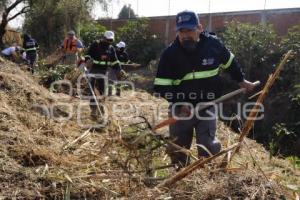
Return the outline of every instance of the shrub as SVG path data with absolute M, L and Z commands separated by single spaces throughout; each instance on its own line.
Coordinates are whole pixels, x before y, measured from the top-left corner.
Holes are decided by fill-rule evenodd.
M 135 20 L 131 20 L 124 26 L 119 29 L 117 33 L 118 39 L 124 41 L 127 45 L 127 50 L 132 60 L 135 62 L 141 63 L 142 65 L 146 65 L 152 60 L 157 58 L 161 51 L 163 47 L 163 43 L 161 39 L 155 35 L 150 33 L 148 21 L 146 18 L 140 18 Z

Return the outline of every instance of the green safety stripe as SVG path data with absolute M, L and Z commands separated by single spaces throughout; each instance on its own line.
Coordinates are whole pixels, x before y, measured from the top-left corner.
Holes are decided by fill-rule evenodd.
M 233 60 L 234 56 L 235 55 L 230 52 L 230 57 L 228 61 L 225 65 L 223 64 L 221 64 L 218 66 L 224 69 L 228 68 L 231 64 Z
M 208 78 L 217 75 L 219 71 L 219 68 L 215 68 L 217 69 L 212 70 L 196 72 L 189 73 L 185 75 L 182 79 L 175 79 L 177 80 L 169 79 L 159 78 L 155 78 L 154 84 L 157 85 L 165 85 L 163 86 L 172 85 L 180 85 L 180 84 L 182 81 L 198 79 Z
M 217 69 L 212 70 L 196 72 L 189 73 L 184 76 L 182 80 L 177 80 L 175 81 L 175 85 L 179 85 L 181 82 L 181 81 L 185 80 L 189 80 L 198 79 L 207 78 L 217 75 L 219 71 L 219 68 L 215 68 Z
M 91 56 L 89 55 L 85 55 L 85 58 L 87 58 L 91 59 Z
M 102 61 L 93 60 L 93 63 L 99 65 L 110 65 L 111 63 L 110 62 Z
M 118 63 L 119 63 L 119 61 L 111 62 L 101 61 L 93 60 L 94 65 L 95 64 L 102 65 L 114 65 Z
M 25 49 L 26 53 L 27 51 L 38 50 L 36 48 L 28 48 L 30 49 Z

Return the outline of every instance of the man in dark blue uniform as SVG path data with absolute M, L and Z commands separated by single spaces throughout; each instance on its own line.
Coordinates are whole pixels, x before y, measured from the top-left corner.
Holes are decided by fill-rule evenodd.
M 101 40 L 97 40 L 91 44 L 85 57 L 86 62 L 91 66 L 89 73 L 92 75 L 100 75 L 100 77 L 91 77 L 91 84 L 94 88 L 96 94 L 103 96 L 107 95 L 107 88 L 108 84 L 107 73 L 109 68 L 111 68 L 121 75 L 124 71 L 122 70 L 116 55 L 115 48 L 111 45 L 114 40 L 114 32 L 110 31 L 106 31 L 102 39 Z M 91 117 L 96 119 L 98 115 L 97 110 L 96 104 L 94 98 L 91 98 L 90 103 L 91 113 Z
M 121 41 L 116 45 L 117 49 L 116 47 L 116 52 L 118 59 L 119 60 L 121 65 L 123 64 L 127 64 L 131 62 L 129 59 L 128 53 L 127 53 L 125 49 L 126 45 L 125 42 Z
M 254 88 L 254 84 L 244 79 L 244 75 L 233 55 L 216 36 L 204 32 L 197 15 L 191 11 L 184 11 L 177 14 L 176 19 L 176 26 L 177 36 L 175 40 L 162 54 L 158 67 L 158 71 L 154 83 L 154 90 L 161 96 L 169 101 L 172 109 L 171 116 L 185 116 L 193 113 L 193 108 L 197 108 L 200 102 L 208 102 L 220 97 L 222 93 L 219 72 L 222 69 L 229 73 L 232 79 L 236 81 L 240 86 L 250 91 Z M 218 153 L 221 149 L 221 143 L 215 138 L 216 124 L 215 106 L 212 106 L 206 110 L 198 112 L 197 114 L 192 116 L 187 120 L 179 120 L 174 124 L 169 126 L 170 134 L 176 144 L 189 149 L 191 145 L 194 131 L 196 134 L 196 141 L 198 149 L 198 157 L 205 157 Z M 187 165 L 190 159 L 185 155 L 172 147 L 168 147 L 168 152 L 171 158 L 172 163 L 180 167 Z
M 35 39 L 34 39 L 28 34 L 24 34 L 23 37 L 23 47 L 26 53 L 26 59 L 28 63 L 28 70 L 31 71 L 32 75 L 34 72 L 34 66 L 37 59 L 37 50 L 39 47 L 39 46 Z

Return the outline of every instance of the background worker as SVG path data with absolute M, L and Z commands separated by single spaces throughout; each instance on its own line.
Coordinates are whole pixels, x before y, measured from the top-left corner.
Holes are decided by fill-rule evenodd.
M 17 44 L 15 43 L 11 46 L 6 48 L 1 51 L 1 56 L 3 56 L 3 57 L 12 61 L 16 61 L 16 60 L 18 56 L 19 51 L 20 53 L 21 47 L 17 46 Z
M 116 52 L 118 59 L 119 60 L 121 65 L 123 64 L 127 64 L 131 62 L 129 59 L 128 53 L 126 51 L 126 46 L 125 42 L 121 41 L 117 44 L 116 45 Z
M 89 68 L 89 72 L 91 76 L 100 74 L 101 78 L 91 77 L 91 84 L 94 89 L 96 94 L 98 94 L 102 97 L 106 96 L 107 92 L 107 76 L 109 68 L 113 68 L 116 72 L 116 73 L 120 74 L 124 73 L 121 67 L 117 58 L 115 50 L 112 44 L 114 40 L 114 32 L 110 31 L 106 31 L 101 39 L 93 42 L 89 48 L 85 58 L 87 65 Z M 90 102 L 91 114 L 92 119 L 96 119 L 99 114 L 97 111 L 98 110 L 95 103 L 95 99 L 91 98 Z
M 63 64 L 68 65 L 74 65 L 77 63 L 78 57 L 78 53 L 82 52 L 84 47 L 81 41 L 75 36 L 75 33 L 72 29 L 70 32 L 69 30 L 67 37 L 65 38 L 61 47 L 62 47 L 64 55 L 63 56 Z
M 28 66 L 28 70 L 31 71 L 32 75 L 34 72 L 34 66 L 37 60 L 38 54 L 37 55 L 37 51 L 39 47 L 39 46 L 35 39 L 34 39 L 28 34 L 24 34 L 23 37 L 23 48 L 26 53 L 26 58 Z
M 176 30 L 177 36 L 175 40 L 162 54 L 159 62 L 157 75 L 154 82 L 154 90 L 164 98 L 170 102 L 171 116 L 190 116 L 193 112 L 199 102 L 209 102 L 221 96 L 222 92 L 222 86 L 219 74 L 219 70 L 223 69 L 230 74 L 232 79 L 236 81 L 240 87 L 250 90 L 254 89 L 255 84 L 245 80 L 244 75 L 234 56 L 215 35 L 204 32 L 197 15 L 191 11 L 184 11 L 177 14 L 176 19 Z M 207 157 L 211 154 L 217 154 L 221 149 L 221 145 L 215 136 L 216 132 L 216 121 L 215 106 L 211 106 L 206 110 L 199 113 L 186 120 L 182 119 L 169 126 L 170 135 L 176 144 L 187 149 L 191 147 L 194 132 L 195 130 L 199 157 Z M 168 150 L 172 163 L 179 168 L 189 164 L 189 159 L 187 156 L 171 146 L 169 146 Z

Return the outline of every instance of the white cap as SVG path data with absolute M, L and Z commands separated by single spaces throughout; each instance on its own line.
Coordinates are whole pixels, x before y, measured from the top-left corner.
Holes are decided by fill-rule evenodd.
M 105 31 L 104 36 L 106 39 L 110 39 L 114 40 L 114 32 L 112 31 Z
M 126 45 L 125 42 L 121 41 L 116 45 L 118 48 L 125 48 Z
M 68 35 L 75 35 L 75 31 L 71 30 L 68 32 Z

